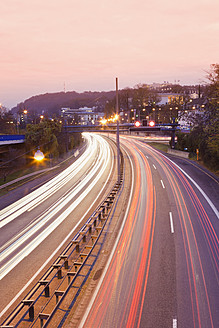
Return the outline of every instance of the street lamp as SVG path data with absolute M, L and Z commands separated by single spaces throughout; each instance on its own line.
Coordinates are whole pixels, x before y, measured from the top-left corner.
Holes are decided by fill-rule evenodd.
M 107 121 L 106 119 L 101 119 L 100 122 L 102 125 L 106 125 Z
M 44 158 L 45 157 L 43 153 L 44 152 L 39 151 L 41 150 L 39 149 L 35 152 L 34 157 L 34 159 L 39 162 L 41 162 Z

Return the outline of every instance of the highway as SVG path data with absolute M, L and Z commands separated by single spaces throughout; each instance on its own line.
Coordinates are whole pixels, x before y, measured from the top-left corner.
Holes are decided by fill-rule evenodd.
M 129 137 L 121 137 L 121 146 L 131 160 L 133 181 L 124 220 L 113 249 L 101 278 L 79 326 L 84 327 L 133 327 L 151 328 L 178 327 L 219 327 L 219 250 L 218 246 L 219 220 L 218 208 L 219 200 L 219 184 L 216 178 L 185 160 L 176 160 L 176 163 L 164 155 L 142 142 Z
M 32 192 L 7 206 L 0 211 L 0 290 L 1 297 L 0 310 L 1 317 L 5 315 L 11 307 L 15 306 L 25 292 L 35 281 L 40 274 L 52 261 L 61 251 L 66 243 L 70 240 L 83 224 L 83 219 L 92 212 L 112 183 L 114 167 L 114 154 L 111 146 L 101 136 L 85 133 L 84 136 L 87 141 L 87 147 L 83 154 L 71 165 L 62 172 Z

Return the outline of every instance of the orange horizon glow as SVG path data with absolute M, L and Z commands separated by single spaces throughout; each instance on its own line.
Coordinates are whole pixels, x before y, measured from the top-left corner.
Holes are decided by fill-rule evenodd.
M 191 84 L 198 84 L 203 82 L 210 65 L 217 62 L 219 57 L 219 48 L 218 37 L 219 29 L 218 20 L 219 4 L 218 0 L 201 1 L 197 0 L 179 2 L 171 0 L 147 2 L 143 0 L 120 0 L 102 1 L 38 0 L 7 0 L 0 3 L 1 18 L 0 23 L 0 46 L 2 50 L 0 65 L 1 76 L 0 87 L 0 102 L 7 107 L 12 107 L 32 96 L 49 92 L 82 91 L 106 91 L 115 89 L 115 77 L 119 76 L 119 88 L 132 87 L 139 83 L 148 83 L 169 81 L 170 83 Z

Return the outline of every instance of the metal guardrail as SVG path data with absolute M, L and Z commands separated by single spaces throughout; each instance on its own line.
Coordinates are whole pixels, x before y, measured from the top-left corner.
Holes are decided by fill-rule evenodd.
M 123 182 L 123 158 L 121 154 L 121 166 L 120 181 L 117 181 L 110 192 L 101 204 L 100 204 L 81 229 L 74 237 L 66 247 L 61 254 L 25 297 L 4 321 L 0 327 L 5 328 L 25 327 L 41 327 L 45 328 L 49 325 L 52 327 L 61 327 L 66 319 L 70 311 L 74 305 L 81 290 L 88 278 L 101 250 L 107 234 L 107 223 L 109 227 L 115 208 L 114 203 L 119 201 L 118 200 Z

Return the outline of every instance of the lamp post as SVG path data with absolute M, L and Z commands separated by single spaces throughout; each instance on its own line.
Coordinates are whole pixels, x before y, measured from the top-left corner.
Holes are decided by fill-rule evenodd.
M 120 153 L 119 136 L 119 109 L 118 92 L 118 78 L 116 78 L 116 107 L 117 123 L 117 133 L 116 137 L 117 141 L 117 163 L 118 179 L 118 184 L 120 181 Z

